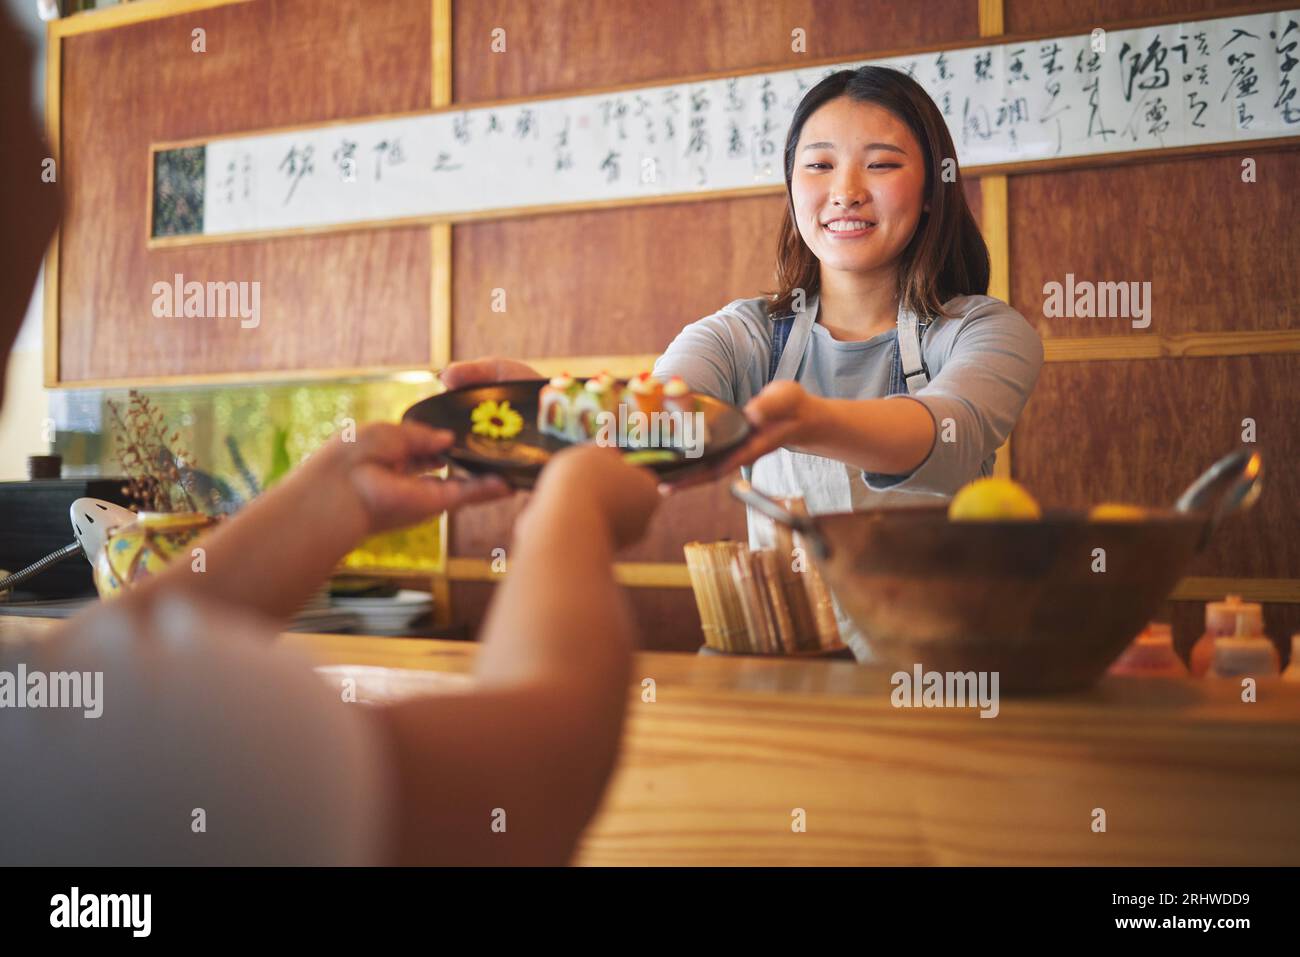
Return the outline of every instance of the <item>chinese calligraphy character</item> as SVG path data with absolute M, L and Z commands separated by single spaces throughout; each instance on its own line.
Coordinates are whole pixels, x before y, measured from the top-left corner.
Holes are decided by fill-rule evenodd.
M 314 172 L 314 165 L 312 161 L 314 150 L 313 145 L 307 145 L 301 151 L 292 146 L 276 170 L 284 170 L 286 175 L 291 178 L 291 184 L 284 201 L 284 206 L 288 204 L 298 185 L 304 177 Z
M 934 63 L 935 71 L 934 82 L 939 83 L 944 82 L 952 78 L 952 74 L 949 70 L 949 62 L 944 53 L 939 53 Z
M 728 156 L 734 158 L 744 155 L 745 149 L 743 138 L 739 128 L 734 120 L 729 120 L 729 125 Z
M 536 136 L 537 132 L 535 128 L 535 113 L 533 109 L 529 108 L 523 108 L 516 119 L 515 136 L 518 139 L 526 139 L 530 134 Z
M 219 188 L 225 192 L 225 198 L 227 203 L 233 204 L 235 197 L 235 177 L 237 166 L 234 160 L 231 160 L 227 167 L 227 176 L 219 183 Z
M 615 181 L 619 178 L 620 174 L 619 159 L 621 155 L 611 149 L 604 161 L 600 165 L 601 170 L 605 171 L 607 175 L 606 182 L 611 183 Z
M 433 169 L 434 172 L 452 171 L 461 168 L 462 164 L 454 164 L 450 163 L 451 155 L 444 151 L 439 151 Z
M 375 153 L 375 180 L 380 181 L 382 168 L 385 161 L 390 167 L 406 162 L 399 138 L 395 138 L 391 141 L 383 140 L 372 149 Z
M 1008 66 L 1008 85 L 1018 82 L 1022 82 L 1031 79 L 1025 69 L 1024 58 L 1025 49 L 1021 48 L 1010 53 L 1011 61 Z
M 1122 45 L 1119 56 L 1124 84 L 1124 97 L 1126 101 L 1131 101 L 1135 81 L 1150 69 L 1150 74 L 1136 84 L 1140 90 L 1148 90 L 1166 88 L 1169 84 L 1169 71 L 1163 65 L 1169 51 L 1156 36 L 1145 51 L 1136 50 L 1126 42 Z
M 453 119 L 453 136 L 460 144 L 468 144 L 471 139 L 471 132 L 470 128 L 472 119 L 468 114 L 462 114 Z
M 339 168 L 342 179 L 346 182 L 356 182 L 356 161 L 355 154 L 358 145 L 356 141 L 352 141 L 345 138 L 340 146 L 333 153 L 333 160 Z
M 602 126 L 609 127 L 612 121 L 616 124 L 617 136 L 620 140 L 627 138 L 624 123 L 627 112 L 627 104 L 620 98 L 616 100 L 604 100 L 599 105 L 602 115 Z
M 555 161 L 555 171 L 561 171 L 573 168 L 574 164 L 572 153 L 569 148 L 569 131 L 572 119 L 566 115 L 563 130 L 557 135 L 555 147 L 556 152 Z
M 729 112 L 739 111 L 743 109 L 744 105 L 738 94 L 738 88 L 739 82 L 738 78 L 732 78 L 727 80 L 726 85 L 726 103 L 723 109 Z
M 1280 74 L 1279 93 L 1273 105 L 1274 109 L 1279 110 L 1283 121 L 1289 124 L 1300 122 L 1300 109 L 1291 104 L 1297 91 L 1291 82 L 1291 72 L 1299 62 L 1293 53 L 1297 46 L 1297 38 L 1292 38 L 1289 44 L 1282 46 L 1280 41 L 1300 29 L 1296 21 L 1291 20 L 1283 32 L 1281 38 L 1276 37 L 1276 31 L 1270 31 L 1270 37 L 1279 40 L 1279 44 L 1275 50 L 1279 58 L 1279 70 Z

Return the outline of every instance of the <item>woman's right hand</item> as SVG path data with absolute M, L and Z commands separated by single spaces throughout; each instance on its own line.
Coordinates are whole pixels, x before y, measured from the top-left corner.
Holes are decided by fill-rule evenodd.
M 615 549 L 620 549 L 636 542 L 643 536 L 650 518 L 661 500 L 656 475 L 646 468 L 632 466 L 623 461 L 621 450 L 584 444 L 568 448 L 554 456 L 543 470 L 528 510 L 542 512 L 557 508 L 571 507 L 597 510 L 607 523 Z
M 540 373 L 521 361 L 499 357 L 489 357 L 483 359 L 453 362 L 441 371 L 440 378 L 448 390 L 452 390 L 467 386 L 520 379 L 533 379 L 544 378 Z

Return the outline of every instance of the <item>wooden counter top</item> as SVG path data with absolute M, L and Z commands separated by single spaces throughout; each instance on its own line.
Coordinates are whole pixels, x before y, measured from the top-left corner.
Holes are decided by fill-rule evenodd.
M 1261 680 L 1256 703 L 1243 703 L 1238 682 L 1109 678 L 1087 693 L 1035 698 L 1002 696 L 997 718 L 981 719 L 976 709 L 892 707 L 889 671 L 847 663 L 646 653 L 637 656 L 621 759 L 602 808 L 583 840 L 577 863 L 615 865 L 890 865 L 894 864 L 1205 865 L 1300 865 L 1300 684 Z M 366 665 L 466 675 L 471 671 L 477 646 L 472 643 L 325 634 L 283 634 L 280 641 L 330 665 Z M 645 678 L 655 680 L 653 704 L 641 698 Z M 1095 808 L 1105 811 L 1105 832 L 1093 831 Z M 792 828 L 801 808 L 807 830 Z
M 583 864 L 1000 864 L 1217 865 L 1300 864 L 1300 685 L 1261 680 L 1256 703 L 1244 703 L 1236 682 L 1107 679 L 1088 693 L 1042 698 L 1002 697 L 997 718 L 981 719 L 976 709 L 893 708 L 888 671 L 841 662 L 785 661 L 662 653 L 638 654 L 621 763 L 577 858 Z M 472 669 L 474 644 L 355 636 L 288 634 L 281 639 L 331 664 L 354 664 L 466 673 Z M 655 702 L 642 701 L 643 679 L 655 681 Z M 1094 808 L 1105 811 L 1105 832 L 1093 832 Z M 797 809 L 802 809 L 807 831 L 794 831 Z

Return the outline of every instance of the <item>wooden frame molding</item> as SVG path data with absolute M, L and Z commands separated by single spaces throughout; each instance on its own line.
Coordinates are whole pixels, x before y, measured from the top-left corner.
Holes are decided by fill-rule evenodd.
M 1181 580 L 1169 596 L 1169 601 L 1196 602 L 1220 600 L 1227 594 L 1238 594 L 1244 599 L 1269 604 L 1300 604 L 1300 579 L 1188 577 Z M 665 562 L 616 562 L 615 567 L 618 583 L 633 587 L 691 589 L 691 584 L 686 563 Z M 503 580 L 509 572 L 494 572 L 490 560 L 467 557 L 453 557 L 448 560 L 447 577 L 452 581 L 494 583 Z
M 1043 341 L 1047 362 L 1064 362 L 1232 356 L 1288 353 L 1300 352 L 1300 329 L 1173 334 L 1168 336 L 1156 334 L 1124 334 L 1090 337 L 1045 337 Z
M 988 295 L 1010 304 L 1011 286 L 1009 204 L 1007 175 L 983 175 L 979 179 L 981 190 L 981 230 L 988 248 L 990 263 L 990 278 Z M 1004 0 L 978 0 L 978 26 L 981 37 L 997 36 L 1004 32 Z M 1012 480 L 1012 436 L 1008 435 L 1002 446 L 997 449 L 994 464 L 994 477 Z
M 689 589 L 691 585 L 686 564 L 669 562 L 615 562 L 615 579 L 621 584 L 632 587 Z M 466 557 L 451 557 L 447 565 L 448 578 L 454 581 L 495 583 L 504 579 L 509 572 L 493 572 L 491 560 Z
M 431 281 L 430 326 L 431 369 L 442 369 L 451 361 L 453 301 L 452 276 L 452 227 L 448 222 L 430 226 Z M 453 33 L 452 0 L 431 0 L 431 105 L 436 108 L 448 106 L 453 102 Z M 445 627 L 453 623 L 452 592 L 447 571 L 450 560 L 451 521 L 444 511 L 437 520 L 440 573 L 434 573 L 430 583 L 433 596 L 433 620 L 436 625 Z
M 1180 581 L 1170 596 L 1170 600 L 1183 602 L 1220 601 L 1228 594 L 1238 595 L 1247 600 L 1263 603 L 1300 604 L 1300 579 L 1240 578 L 1186 577 Z
M 1285 354 L 1300 352 L 1300 330 L 1282 329 L 1275 330 L 1172 334 L 1123 334 L 1089 337 L 1045 337 L 1043 341 L 1046 362 L 1074 362 Z M 530 358 L 524 360 L 545 377 L 567 371 L 576 376 L 588 376 L 606 370 L 617 376 L 629 376 L 652 366 L 659 357 L 658 353 Z M 989 294 L 998 295 L 992 287 Z

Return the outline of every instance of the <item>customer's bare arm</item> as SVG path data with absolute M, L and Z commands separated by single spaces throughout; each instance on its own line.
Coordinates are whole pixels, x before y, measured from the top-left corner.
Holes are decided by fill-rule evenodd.
M 532 503 L 518 524 L 506 574 L 485 624 L 476 670 L 481 690 L 459 696 L 414 700 L 380 711 L 395 751 L 402 803 L 393 851 L 396 860 L 407 863 L 564 864 L 597 805 L 615 761 L 627 698 L 634 629 L 626 600 L 614 579 L 611 563 L 616 548 L 639 537 L 659 498 L 652 474 L 623 465 L 615 451 L 587 447 L 561 455 L 547 468 Z
M 453 442 L 451 433 L 409 423 L 400 425 L 383 423 L 363 426 L 350 443 L 336 436 L 279 484 L 252 502 L 240 513 L 194 544 L 204 549 L 202 565 L 182 559 L 123 598 L 145 604 L 164 591 L 192 592 L 212 601 L 234 604 L 279 619 L 290 617 L 327 579 L 344 556 L 368 535 L 411 524 L 448 509 L 509 494 L 509 489 L 498 479 L 467 481 L 434 479 L 418 474 L 440 463 L 438 457 Z

